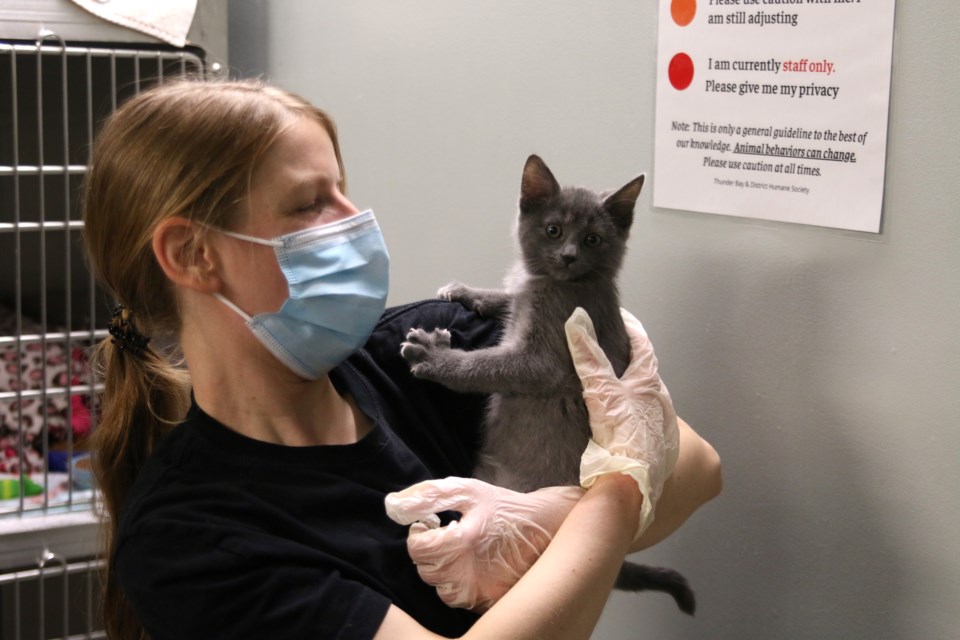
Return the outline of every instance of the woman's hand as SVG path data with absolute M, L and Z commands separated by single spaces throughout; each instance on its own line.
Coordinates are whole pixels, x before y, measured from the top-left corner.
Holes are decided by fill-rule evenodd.
M 445 479 L 426 481 L 387 496 L 386 506 L 388 517 L 401 524 L 412 524 L 407 543 L 409 552 L 423 580 L 436 588 L 439 596 L 448 606 L 468 608 L 480 612 L 487 610 L 510 589 L 541 555 L 566 517 L 583 493 L 579 487 L 551 487 L 524 494 L 505 489 L 474 479 L 450 477 Z M 461 513 L 461 519 L 441 528 L 436 513 L 452 509 Z
M 583 396 L 589 412 L 592 437 L 581 459 L 580 479 L 583 487 L 589 488 L 600 476 L 611 473 L 621 473 L 633 477 L 639 485 L 643 498 L 639 524 L 635 537 L 639 538 L 653 521 L 655 509 L 666 480 L 671 474 L 679 454 L 679 434 L 676 415 L 669 394 L 658 373 L 658 363 L 651 344 L 640 322 L 628 312 L 620 309 L 631 343 L 631 362 L 622 377 L 618 378 L 598 343 L 592 321 L 583 309 L 578 307 L 567 321 L 565 328 L 569 347 L 577 373 L 584 387 Z

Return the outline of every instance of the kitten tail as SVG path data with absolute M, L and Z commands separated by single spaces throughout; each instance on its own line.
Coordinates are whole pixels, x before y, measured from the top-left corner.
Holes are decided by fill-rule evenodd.
M 670 569 L 636 564 L 625 562 L 622 566 L 615 585 L 616 589 L 626 591 L 644 591 L 649 590 L 665 592 L 672 596 L 680 610 L 692 616 L 695 614 L 696 604 L 695 596 L 686 579 L 679 573 Z

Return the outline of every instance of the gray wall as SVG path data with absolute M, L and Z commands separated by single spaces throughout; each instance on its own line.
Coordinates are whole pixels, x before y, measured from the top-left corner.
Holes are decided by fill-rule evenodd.
M 958 637 L 960 582 L 960 415 L 957 323 L 960 316 L 960 138 L 956 27 L 960 22 L 960 3 L 898 2 L 882 235 L 871 235 L 651 208 L 649 186 L 642 194 L 623 285 L 626 305 L 642 319 L 651 334 L 680 413 L 715 445 L 724 459 L 726 490 L 669 540 L 640 558 L 684 571 L 699 590 L 700 611 L 694 620 L 678 614 L 664 597 L 614 594 L 595 638 L 867 638 L 942 639 Z M 617 187 L 640 171 L 652 172 L 657 2 L 617 0 L 582 2 L 570 0 L 354 0 L 350 2 L 231 1 L 230 63 L 242 74 L 262 74 L 330 109 L 340 124 L 353 200 L 378 212 L 393 257 L 392 303 L 424 297 L 451 278 L 494 287 L 513 258 L 511 231 L 521 167 L 529 152 L 541 153 L 562 182 Z

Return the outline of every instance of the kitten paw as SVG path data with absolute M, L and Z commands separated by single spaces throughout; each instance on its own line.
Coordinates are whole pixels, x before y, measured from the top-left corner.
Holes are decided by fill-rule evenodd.
M 410 364 L 412 373 L 418 377 L 429 377 L 432 370 L 445 352 L 451 349 L 451 333 L 444 329 L 438 329 L 430 332 L 417 328 L 410 330 L 401 346 L 401 356 Z
M 447 300 L 453 302 L 457 302 L 467 309 L 473 311 L 482 316 L 492 315 L 493 310 L 490 304 L 485 304 L 484 298 L 478 291 L 458 281 L 454 281 L 440 288 L 437 293 L 438 298 Z
M 437 292 L 437 297 L 448 301 L 455 301 L 460 302 L 464 300 L 464 295 L 468 289 L 464 284 L 457 281 L 453 281 L 440 288 Z

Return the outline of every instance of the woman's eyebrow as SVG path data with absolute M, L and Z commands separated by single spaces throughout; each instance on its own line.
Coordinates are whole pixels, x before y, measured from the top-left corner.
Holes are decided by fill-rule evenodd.
M 305 172 L 295 176 L 292 181 L 292 186 L 296 188 L 323 186 L 328 186 L 332 184 L 338 184 L 340 181 L 340 176 L 331 174 L 324 172 Z

